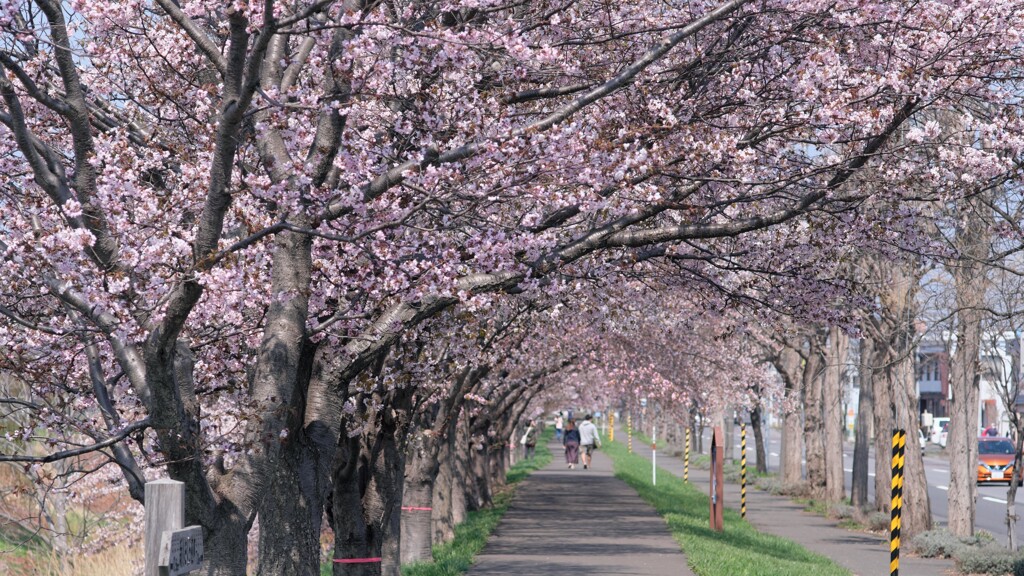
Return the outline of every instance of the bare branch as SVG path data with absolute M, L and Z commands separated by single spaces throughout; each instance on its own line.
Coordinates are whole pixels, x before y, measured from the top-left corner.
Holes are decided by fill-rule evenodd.
M 100 442 L 90 445 L 53 453 L 45 456 L 13 455 L 0 454 L 0 462 L 47 463 L 66 459 L 94 452 L 114 445 L 136 432 L 150 427 L 150 422 L 148 418 L 124 428 L 117 433 Z

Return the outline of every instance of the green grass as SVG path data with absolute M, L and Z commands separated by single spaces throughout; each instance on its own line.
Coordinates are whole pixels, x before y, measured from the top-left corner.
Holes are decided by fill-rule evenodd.
M 454 539 L 450 542 L 433 547 L 433 562 L 416 563 L 404 566 L 401 571 L 403 576 L 456 576 L 464 573 L 472 564 L 473 559 L 483 548 L 489 536 L 507 510 L 514 493 L 510 488 L 495 495 L 493 508 L 470 512 L 466 521 L 456 527 Z M 535 457 L 531 460 L 519 462 L 508 471 L 507 480 L 510 487 L 524 479 L 533 471 L 544 467 L 551 461 L 552 455 L 547 446 L 553 434 L 553 429 L 546 429 L 538 441 Z
M 709 497 L 668 472 L 662 471 L 657 487 L 651 485 L 650 461 L 636 454 L 628 454 L 624 442 L 608 442 L 603 449 L 614 461 L 616 475 L 632 487 L 663 516 L 686 556 L 691 569 L 700 576 L 849 576 L 850 572 L 823 556 L 812 553 L 792 541 L 759 532 L 740 517 L 738 513 L 726 508 L 724 512 L 724 532 L 715 532 L 709 528 Z

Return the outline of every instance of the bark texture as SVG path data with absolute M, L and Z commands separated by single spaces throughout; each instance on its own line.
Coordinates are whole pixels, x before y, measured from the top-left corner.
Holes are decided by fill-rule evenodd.
M 859 369 L 860 389 L 855 427 L 855 441 L 852 471 L 851 504 L 858 509 L 864 509 L 869 505 L 868 478 L 869 449 L 871 440 L 871 424 L 874 413 L 873 374 L 871 363 L 871 359 L 873 355 L 873 343 L 869 337 L 865 337 L 860 340 L 860 365 Z
M 849 339 L 839 328 L 831 328 L 829 335 L 828 349 L 823 392 L 823 404 L 825 459 L 825 499 L 832 502 L 841 502 L 845 497 L 843 454 L 843 417 L 842 393 Z
M 977 495 L 976 472 L 978 453 L 977 438 L 980 426 L 979 417 L 979 392 L 980 372 L 979 357 L 988 283 L 986 262 L 990 251 L 991 235 L 989 224 L 991 220 L 985 194 L 981 193 L 963 200 L 957 205 L 960 213 L 956 231 L 956 243 L 960 253 L 956 261 L 951 263 L 954 282 L 956 311 L 955 344 L 950 370 L 950 419 L 947 438 L 947 448 L 950 453 L 950 484 L 948 494 L 949 530 L 960 537 L 974 534 Z

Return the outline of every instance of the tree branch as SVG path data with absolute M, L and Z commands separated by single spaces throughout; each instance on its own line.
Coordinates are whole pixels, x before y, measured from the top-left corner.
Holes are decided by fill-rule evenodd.
M 146 429 L 150 426 L 150 422 L 148 418 L 139 422 L 129 425 L 117 433 L 100 442 L 88 446 L 56 452 L 45 456 L 11 455 L 0 454 L 0 462 L 47 463 L 82 455 L 104 449 L 120 442 L 135 432 Z

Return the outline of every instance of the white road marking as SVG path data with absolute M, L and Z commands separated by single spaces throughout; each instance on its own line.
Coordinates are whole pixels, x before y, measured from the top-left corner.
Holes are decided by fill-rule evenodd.
M 779 456 L 779 454 L 771 451 L 770 456 L 777 457 Z
M 988 501 L 1002 504 L 1006 504 L 1007 502 L 1006 500 L 996 499 L 998 498 L 987 497 L 983 497 L 984 500 Z
M 943 473 L 947 472 L 947 470 L 941 469 L 931 469 L 932 472 L 936 472 Z
M 844 472 L 847 472 L 852 473 L 852 469 L 846 468 L 844 468 Z
M 948 486 L 938 485 L 937 488 L 941 490 L 948 491 Z
M 868 476 L 873 478 L 873 477 L 877 476 L 873 473 L 869 473 Z

